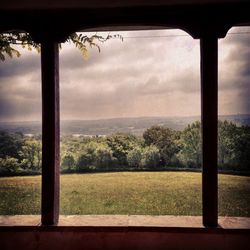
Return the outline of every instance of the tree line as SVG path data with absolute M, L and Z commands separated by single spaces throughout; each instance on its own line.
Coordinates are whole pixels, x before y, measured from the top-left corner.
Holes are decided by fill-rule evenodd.
M 202 157 L 201 150 L 201 126 L 200 122 L 194 122 L 186 127 L 182 132 L 161 126 L 153 126 L 144 131 L 143 136 L 136 136 L 131 134 L 121 133 L 117 133 L 102 137 L 90 137 L 92 138 L 81 137 L 65 136 L 61 138 L 61 172 L 68 172 L 105 171 L 114 170 L 134 170 L 145 169 L 166 170 L 169 168 L 201 168 Z M 37 173 L 41 173 L 41 158 L 42 154 L 41 143 L 41 136 L 33 137 L 26 137 L 20 133 L 14 133 L 0 132 L 0 174 Z M 224 121 L 219 121 L 218 126 L 218 163 L 219 169 L 246 171 L 250 170 L 250 126 L 238 126 L 232 122 Z

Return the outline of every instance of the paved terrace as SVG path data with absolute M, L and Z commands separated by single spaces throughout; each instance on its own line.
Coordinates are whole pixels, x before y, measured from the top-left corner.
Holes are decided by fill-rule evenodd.
M 161 216 L 139 215 L 61 215 L 59 219 L 58 225 L 53 227 L 62 227 L 66 226 L 77 227 L 158 227 L 181 228 L 205 228 L 202 223 L 202 216 L 171 216 L 167 215 Z M 27 226 L 41 226 L 41 215 L 16 215 L 14 216 L 0 216 L 0 227 L 2 228 L 6 227 Z M 219 228 L 224 229 L 250 229 L 250 217 L 219 217 Z

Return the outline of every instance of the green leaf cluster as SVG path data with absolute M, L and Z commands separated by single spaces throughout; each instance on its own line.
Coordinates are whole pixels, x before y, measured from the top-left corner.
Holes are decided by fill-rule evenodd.
M 40 44 L 35 43 L 32 39 L 31 35 L 27 32 L 23 32 L 13 31 L 14 32 L 2 33 L 0 35 L 0 60 L 3 61 L 6 59 L 6 56 L 11 58 L 16 57 L 20 57 L 21 55 L 20 51 L 17 49 L 17 45 L 27 49 L 31 52 L 34 48 L 39 54 L 40 50 Z M 74 44 L 76 48 L 80 51 L 84 59 L 88 59 L 88 49 L 93 47 L 97 48 L 100 53 L 101 49 L 99 43 L 103 43 L 112 38 L 123 40 L 122 36 L 118 34 L 112 35 L 108 35 L 105 37 L 96 34 L 89 36 L 85 35 L 81 33 L 74 32 L 68 37 L 66 41 Z M 61 44 L 59 46 L 61 49 Z

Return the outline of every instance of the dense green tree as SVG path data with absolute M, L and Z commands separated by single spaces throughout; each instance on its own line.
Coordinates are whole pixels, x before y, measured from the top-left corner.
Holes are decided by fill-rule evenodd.
M 152 145 L 148 146 L 146 146 L 143 150 L 141 162 L 141 164 L 143 167 L 154 168 L 159 167 L 160 159 L 160 154 L 159 150 L 156 146 Z
M 83 147 L 78 155 L 77 164 L 77 168 L 79 171 L 83 171 L 94 168 L 95 158 L 95 146 L 93 143 L 89 143 Z
M 19 167 L 18 160 L 15 158 L 7 156 L 8 157 L 2 158 L 0 158 L 0 172 L 1 174 L 5 174 L 16 173 Z
M 111 149 L 107 145 L 103 143 L 99 143 L 95 150 L 95 165 L 97 168 L 104 169 L 112 168 L 114 163 L 117 162 L 117 159 L 113 157 L 113 154 Z
M 140 167 L 149 169 L 158 168 L 163 166 L 162 161 L 168 160 L 167 164 L 171 164 L 175 167 L 185 166 L 186 167 L 201 167 L 201 126 L 200 122 L 196 122 L 187 126 L 184 130 L 179 132 L 167 129 L 157 126 L 152 127 L 145 131 L 143 140 L 141 137 L 123 133 L 114 134 L 103 138 L 90 138 L 67 136 L 61 138 L 61 165 L 63 171 L 74 171 L 105 170 L 118 168 L 126 169 L 128 166 L 135 169 Z M 0 174 L 10 174 L 19 173 L 23 170 L 33 172 L 39 171 L 41 167 L 41 141 L 38 137 L 28 138 L 18 133 L 14 133 L 1 132 L 0 135 Z M 220 168 L 229 169 L 240 171 L 250 171 L 250 126 L 240 126 L 227 121 L 220 121 L 218 127 L 218 162 Z
M 250 171 L 250 126 L 242 126 L 237 128 L 238 133 L 237 131 L 235 142 L 235 153 L 233 154 L 234 156 L 234 164 L 238 167 L 236 168 L 240 170 L 242 169 Z
M 2 131 L 0 133 L 0 158 L 4 158 L 8 156 L 15 158 L 19 160 L 20 160 L 19 152 L 23 144 L 24 140 L 23 134 L 21 133 L 16 133 L 12 134 Z
M 161 162 L 162 165 L 166 165 L 170 164 L 173 157 L 179 150 L 179 148 L 176 142 L 176 132 L 171 129 L 160 126 L 152 126 L 152 127 L 148 129 L 143 133 L 143 137 L 147 146 L 152 145 L 156 146 L 159 150 L 160 154 Z
M 61 165 L 63 170 L 65 169 L 67 171 L 71 171 L 75 168 L 76 162 L 74 157 L 72 153 L 68 153 L 62 158 L 62 162 Z
M 132 167 L 139 168 L 141 166 L 142 154 L 142 149 L 139 147 L 134 147 L 133 149 L 128 152 L 127 157 L 127 161 L 129 166 Z
M 25 140 L 24 145 L 23 145 L 19 154 L 22 158 L 22 162 L 21 163 L 23 168 L 25 169 L 32 170 L 32 171 L 39 170 L 41 169 L 41 165 L 42 153 L 41 141 L 32 138 Z
M 201 149 L 201 123 L 197 121 L 188 126 L 182 131 L 180 139 L 180 151 L 178 155 L 181 160 L 184 164 L 186 164 L 191 167 L 201 167 L 201 156 L 202 158 Z
M 135 146 L 139 144 L 140 142 L 136 136 L 128 134 L 121 133 L 117 133 L 109 136 L 106 138 L 106 142 L 109 147 L 112 151 L 113 152 L 113 156 L 118 160 L 118 165 L 121 166 L 128 166 L 127 157 L 128 152 L 132 150 Z
M 224 168 L 233 168 L 238 170 L 245 169 L 250 169 L 250 126 L 238 126 L 232 122 L 224 121 L 219 121 L 218 132 L 218 159 L 219 167 Z
M 218 124 L 218 160 L 219 166 L 223 167 L 226 163 L 228 165 L 232 164 L 234 157 L 240 152 L 236 152 L 236 143 L 238 136 L 238 129 L 235 123 L 229 122 L 225 120 L 226 121 L 219 121 Z
M 89 152 L 82 152 L 79 156 L 77 160 L 77 164 L 76 166 L 78 171 L 85 171 L 91 168 L 93 168 L 93 155 L 88 153 Z

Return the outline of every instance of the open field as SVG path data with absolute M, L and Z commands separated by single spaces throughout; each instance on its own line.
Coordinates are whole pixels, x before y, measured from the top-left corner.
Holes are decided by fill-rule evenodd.
M 201 174 L 188 172 L 120 172 L 116 173 L 74 174 L 61 175 L 61 214 L 117 214 L 180 215 L 201 215 Z M 26 214 L 40 214 L 40 190 L 41 176 L 30 176 L 28 177 L 10 177 L 0 178 L 0 215 Z M 250 177 L 226 175 L 219 174 L 219 214 L 222 216 L 250 216 Z

